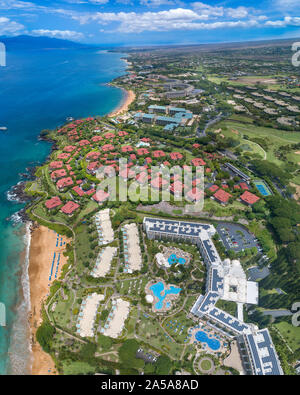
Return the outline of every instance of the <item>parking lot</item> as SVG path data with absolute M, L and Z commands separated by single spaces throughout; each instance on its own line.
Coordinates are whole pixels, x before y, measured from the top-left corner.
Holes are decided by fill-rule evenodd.
M 258 281 L 265 278 L 270 274 L 270 270 L 266 267 L 258 268 L 260 267 L 254 266 L 256 267 L 249 268 L 248 271 L 248 280 L 251 281 Z
M 258 248 L 258 252 L 262 252 L 261 248 L 258 242 L 253 235 L 249 232 L 243 227 L 237 224 L 225 223 L 220 223 L 216 228 L 219 235 L 223 243 L 226 250 L 232 250 L 238 252 L 254 247 Z

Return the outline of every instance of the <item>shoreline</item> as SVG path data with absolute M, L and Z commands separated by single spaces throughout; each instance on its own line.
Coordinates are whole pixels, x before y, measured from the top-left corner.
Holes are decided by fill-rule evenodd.
M 42 307 L 44 302 L 47 298 L 48 293 L 52 284 L 53 280 L 49 283 L 49 265 L 53 258 L 49 254 L 49 247 L 55 245 L 56 239 L 56 232 L 48 228 L 37 223 L 31 223 L 30 230 L 30 243 L 28 247 L 29 251 L 28 262 L 29 294 L 29 305 L 30 303 L 28 319 L 30 330 L 30 339 L 29 339 L 31 355 L 30 356 L 30 375 L 56 375 L 57 371 L 52 357 L 47 353 L 43 351 L 36 339 L 36 331 L 43 321 L 42 316 Z M 123 91 L 124 95 L 120 104 L 117 108 L 106 116 L 113 117 L 121 114 L 127 112 L 130 105 L 136 98 L 135 94 L 132 90 L 128 90 L 118 87 Z M 59 279 L 62 266 L 67 263 L 67 259 L 61 254 L 61 264 L 56 278 Z M 70 240 L 63 236 L 63 240 L 67 243 Z
M 117 108 L 107 115 L 109 117 L 114 117 L 122 114 L 128 111 L 130 105 L 133 103 L 136 98 L 136 97 L 135 93 L 131 90 L 127 90 L 119 87 L 123 92 L 124 93 L 124 97 L 121 103 Z
M 36 332 L 43 320 L 42 315 L 42 307 L 49 294 L 50 287 L 55 279 L 54 274 L 50 282 L 49 277 L 54 251 L 60 253 L 61 259 L 57 274 L 57 280 L 60 276 L 61 269 L 67 262 L 67 258 L 63 256 L 64 246 L 60 247 L 60 241 L 57 246 L 57 233 L 44 226 L 34 223 L 31 227 L 31 239 L 29 255 L 29 265 L 30 305 L 31 306 L 29 315 L 31 354 L 31 375 L 56 375 L 56 368 L 54 362 L 49 354 L 43 351 L 40 345 L 36 340 Z M 66 245 L 69 241 L 65 236 L 59 236 L 59 241 L 62 237 L 62 245 L 65 241 Z

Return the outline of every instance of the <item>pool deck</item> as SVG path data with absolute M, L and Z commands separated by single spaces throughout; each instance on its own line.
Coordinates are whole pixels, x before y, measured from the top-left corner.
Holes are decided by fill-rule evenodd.
M 189 327 L 188 333 L 191 335 L 190 339 L 189 344 L 193 344 L 199 348 L 203 351 L 213 354 L 219 353 L 223 354 L 224 353 L 229 349 L 223 345 L 225 344 L 223 343 L 228 343 L 226 339 L 225 339 L 219 333 L 215 331 L 211 328 L 201 323 L 200 323 L 194 327 L 190 328 Z M 211 349 L 206 342 L 203 342 L 197 341 L 195 336 L 198 331 L 202 331 L 206 332 L 207 336 L 213 338 L 217 339 L 220 343 L 221 345 L 219 349 L 215 350 Z
M 154 298 L 152 305 L 152 311 L 156 313 L 164 313 L 170 310 L 173 306 L 173 302 L 179 297 L 180 293 L 180 292 L 176 294 L 167 294 L 163 301 L 163 307 L 160 309 L 158 309 L 154 306 L 159 302 L 158 298 L 150 288 L 152 286 L 160 282 L 163 283 L 164 287 L 163 294 L 171 287 L 180 288 L 175 285 L 171 284 L 167 285 L 164 280 L 158 278 L 156 282 L 152 281 L 147 284 L 145 288 L 145 293 L 148 294 L 152 295 Z

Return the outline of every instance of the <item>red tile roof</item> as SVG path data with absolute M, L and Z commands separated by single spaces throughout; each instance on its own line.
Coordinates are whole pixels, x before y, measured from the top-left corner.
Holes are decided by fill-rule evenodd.
M 69 215 L 73 213 L 75 211 L 80 207 L 79 204 L 76 203 L 72 201 L 70 201 L 66 203 L 61 209 L 62 212 Z
M 91 140 L 94 142 L 98 142 L 104 139 L 103 138 L 102 136 L 94 136 L 94 138 L 93 136 Z
M 60 189 L 73 185 L 73 181 L 71 177 L 66 177 L 68 178 L 63 178 L 59 180 L 56 184 L 57 188 Z
M 76 186 L 72 188 L 74 192 L 75 191 L 80 197 L 81 195 L 81 197 L 85 195 L 85 192 L 78 186 Z
M 212 186 L 208 188 L 209 191 L 214 192 L 220 188 L 216 185 L 212 185 Z
M 67 159 L 70 157 L 70 153 L 62 153 L 58 155 L 57 158 L 62 160 Z
M 194 166 L 202 166 L 206 165 L 206 162 L 201 158 L 195 158 L 191 160 L 191 164 Z
M 83 146 L 88 145 L 91 143 L 87 140 L 86 139 L 79 141 L 79 145 L 82 147 Z
M 200 199 L 203 195 L 203 191 L 196 187 L 195 187 L 189 191 L 186 196 L 189 199 L 187 200 L 195 201 L 199 201 Z
M 54 180 L 67 176 L 67 173 L 65 169 L 58 169 L 60 170 L 56 170 L 51 173 L 51 179 Z
M 120 137 L 128 135 L 128 132 L 124 131 L 119 131 L 118 133 L 118 137 L 119 135 Z
M 140 148 L 137 150 L 137 154 L 140 156 L 146 155 L 150 153 L 149 152 L 146 148 Z
M 116 148 L 112 145 L 110 144 L 106 144 L 101 147 L 104 152 L 107 152 L 112 151 Z
M 232 195 L 225 191 L 221 189 L 220 189 L 213 195 L 214 197 L 214 198 L 223 203 L 224 203 L 228 202 L 229 198 L 233 196 Z
M 52 209 L 62 204 L 62 202 L 59 197 L 55 196 L 57 197 L 54 197 L 50 199 L 45 202 L 45 205 L 47 209 Z
M 89 160 L 97 160 L 101 154 L 102 153 L 95 151 L 91 151 L 93 152 L 89 152 L 86 156 L 86 159 Z
M 86 195 L 91 196 L 89 195 L 94 195 L 96 191 L 94 188 L 92 189 L 91 189 L 85 192 Z
M 182 193 L 182 192 L 184 188 L 184 184 L 180 181 L 175 181 L 172 185 L 171 183 L 170 190 L 171 192 L 176 194 L 177 193 Z
M 155 158 L 165 157 L 166 155 L 164 151 L 160 150 L 156 150 L 152 152 L 152 156 Z
M 52 161 L 49 165 L 50 169 L 58 169 L 63 167 L 63 162 L 61 161 Z
M 90 171 L 95 171 L 100 165 L 98 161 L 93 161 L 95 162 L 91 162 L 87 167 L 87 170 Z
M 193 143 L 193 148 L 195 148 L 196 149 L 201 147 L 201 145 L 197 143 L 195 143 L 194 145 Z
M 241 189 L 244 190 L 249 190 L 249 189 L 248 185 L 244 182 L 241 182 L 240 185 Z
M 169 154 L 170 158 L 173 160 L 180 160 L 184 157 L 183 156 L 180 152 L 173 152 Z
M 163 187 L 167 185 L 168 184 L 167 181 L 158 176 L 157 177 L 151 180 L 151 185 L 153 188 L 160 189 L 158 188 Z
M 63 150 L 66 152 L 70 152 L 69 153 L 74 151 L 76 148 L 75 146 L 69 145 L 70 146 L 65 146 Z
M 120 171 L 119 176 L 122 178 L 127 179 L 133 177 L 135 174 L 135 172 L 129 169 L 124 169 Z
M 248 191 L 245 191 L 240 197 L 241 200 L 246 203 L 251 205 L 255 203 L 260 200 L 260 198 L 254 194 Z
M 92 198 L 97 202 L 102 203 L 100 202 L 104 202 L 109 196 L 109 193 L 106 192 L 102 190 L 98 190 L 93 196 Z
M 132 152 L 133 151 L 133 147 L 129 145 L 125 146 L 124 145 L 121 149 L 122 152 Z
M 148 180 L 148 173 L 146 172 L 142 172 L 136 176 L 137 183 L 138 182 L 142 184 L 146 183 Z
M 194 186 L 198 186 L 196 185 L 201 184 L 202 180 L 200 179 L 195 179 L 192 181 L 192 185 Z

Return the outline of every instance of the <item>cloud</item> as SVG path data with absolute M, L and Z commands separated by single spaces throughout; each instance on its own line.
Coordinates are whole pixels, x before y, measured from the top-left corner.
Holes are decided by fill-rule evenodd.
M 20 34 L 20 32 L 24 31 L 25 26 L 21 24 L 11 20 L 9 18 L 5 17 L 0 17 L 0 35 L 15 35 Z
M 37 6 L 37 5 L 31 2 L 15 0 L 0 0 L 0 9 L 9 10 L 21 9 L 34 10 L 38 8 L 45 8 L 43 7 Z
M 240 6 L 236 8 L 228 8 L 221 6 L 211 6 L 207 4 L 200 2 L 196 2 L 191 4 L 192 6 L 198 13 L 201 12 L 203 16 L 205 16 L 208 18 L 214 18 L 226 16 L 235 19 L 243 18 L 247 17 L 252 9 L 244 7 L 245 6 Z
M 80 40 L 84 38 L 84 34 L 79 32 L 67 30 L 57 30 L 41 29 L 37 29 L 32 31 L 31 32 L 32 35 L 41 36 L 45 36 L 53 38 L 65 39 L 70 40 Z
M 172 5 L 176 4 L 176 1 L 174 0 L 141 0 L 140 3 L 141 5 L 145 5 L 149 7 L 159 7 L 163 5 Z
M 99 5 L 107 4 L 109 1 L 110 0 L 89 0 L 86 2 L 94 4 Z
M 285 9 L 299 9 L 299 0 L 276 0 L 275 3 L 278 8 Z
M 266 26 L 277 27 L 297 26 L 300 26 L 300 17 L 294 17 L 286 16 L 283 20 L 269 21 L 268 20 L 265 24 Z
M 226 10 L 226 14 L 231 17 L 234 18 L 244 18 L 248 16 L 249 14 L 249 10 L 245 7 L 241 6 L 234 9 L 233 8 L 229 8 Z
M 126 12 L 112 13 L 92 13 L 72 17 L 77 20 L 82 24 L 85 24 L 91 22 L 96 22 L 104 26 L 115 22 L 119 23 L 115 31 L 123 33 L 140 33 L 144 31 L 157 31 L 194 30 L 214 29 L 232 27 L 251 27 L 256 26 L 260 23 L 254 18 L 244 21 L 238 20 L 230 21 L 212 21 L 204 23 L 203 20 L 207 19 L 208 15 L 196 12 L 196 10 L 179 8 L 175 9 L 171 9 L 166 11 L 137 13 L 135 12 L 124 13 Z M 107 31 L 111 33 L 113 31 Z

